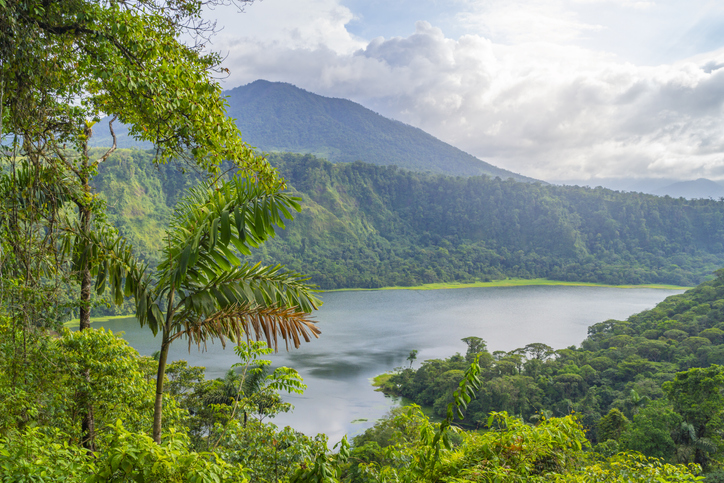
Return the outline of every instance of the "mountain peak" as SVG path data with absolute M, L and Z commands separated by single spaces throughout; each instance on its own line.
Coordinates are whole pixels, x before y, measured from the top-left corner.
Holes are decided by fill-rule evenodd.
M 235 119 L 246 142 L 264 151 L 310 153 L 334 162 L 353 162 L 358 160 L 379 165 L 395 165 L 409 170 L 461 176 L 485 175 L 531 182 L 535 180 L 493 166 L 440 140 L 417 128 L 382 116 L 350 100 L 320 96 L 287 83 L 257 80 L 249 84 L 225 92 L 229 105 L 229 115 Z

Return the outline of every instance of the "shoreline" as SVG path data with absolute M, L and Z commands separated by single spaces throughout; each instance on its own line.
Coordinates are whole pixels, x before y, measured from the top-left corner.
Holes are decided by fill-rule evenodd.
M 625 285 L 614 285 L 584 282 L 573 282 L 542 279 L 504 279 L 487 282 L 478 282 L 464 283 L 460 282 L 434 283 L 412 286 L 397 286 L 374 288 L 347 288 L 327 290 L 320 290 L 319 293 L 334 292 L 365 291 L 404 290 L 444 290 L 468 288 L 485 288 L 531 286 L 567 286 L 634 289 L 639 288 L 674 290 L 688 290 L 694 287 L 659 284 Z M 117 319 L 133 317 L 133 314 L 123 315 L 91 317 L 91 323 L 106 322 Z M 78 325 L 79 320 L 75 319 L 64 323 L 63 327 L 71 328 Z
M 467 283 L 457 282 L 433 283 L 414 286 L 397 286 L 374 288 L 347 288 L 327 290 L 320 290 L 321 293 L 330 292 L 359 291 L 396 290 L 440 290 L 468 288 L 508 287 L 527 286 L 577 286 L 611 288 L 644 288 L 678 290 L 688 290 L 694 287 L 689 287 L 663 284 L 619 285 L 604 284 L 587 282 L 573 282 L 542 279 L 512 279 L 497 280 L 486 282 L 475 282 Z
M 91 324 L 96 323 L 103 322 L 107 322 L 116 319 L 122 319 L 136 316 L 132 314 L 126 315 L 102 316 L 95 317 L 91 317 L 90 322 Z M 67 328 L 71 328 L 75 327 L 79 325 L 79 319 L 73 319 L 63 323 L 63 327 Z

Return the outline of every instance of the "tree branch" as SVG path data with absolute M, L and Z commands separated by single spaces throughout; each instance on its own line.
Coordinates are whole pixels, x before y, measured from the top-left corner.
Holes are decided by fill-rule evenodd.
M 118 118 L 116 114 L 109 122 L 109 128 L 111 136 L 112 136 L 113 142 L 112 146 L 106 151 L 106 153 L 93 163 L 93 168 L 97 167 L 101 163 L 107 160 L 107 159 L 117 148 L 117 139 L 114 130 L 112 126 L 113 122 Z

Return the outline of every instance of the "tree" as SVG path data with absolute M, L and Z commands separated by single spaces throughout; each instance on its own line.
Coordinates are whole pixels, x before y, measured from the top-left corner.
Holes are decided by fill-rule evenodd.
M 478 354 L 487 351 L 487 345 L 485 340 L 478 337 L 471 336 L 461 339 L 461 340 L 467 344 L 468 348 L 466 354 L 466 359 L 468 362 L 472 362 Z
M 547 360 L 556 351 L 551 347 L 542 343 L 533 343 L 526 345 L 523 349 L 523 351 L 528 354 L 530 358 L 543 361 Z
M 243 255 L 251 254 L 250 248 L 257 247 L 274 233 L 274 225 L 284 227 L 282 216 L 291 220 L 291 211 L 300 209 L 298 199 L 279 191 L 270 191 L 253 180 L 235 177 L 230 180 L 204 184 L 190 191 L 189 195 L 178 203 L 166 237 L 166 245 L 162 251 L 162 261 L 151 275 L 133 257 L 128 247 L 103 234 L 91 239 L 94 248 L 105 257 L 99 269 L 96 283 L 97 291 L 109 283 L 116 297 L 135 296 L 136 316 L 142 326 L 148 325 L 154 334 L 161 332 L 161 344 L 156 382 L 153 434 L 154 441 L 160 442 L 164 378 L 169 347 L 174 340 L 184 337 L 199 347 L 214 339 L 240 341 L 243 333 L 249 338 L 252 331 L 258 340 L 264 336 L 270 348 L 277 349 L 279 337 L 298 348 L 302 339 L 309 341 L 321 333 L 307 316 L 322 303 L 313 295 L 313 291 L 297 273 L 284 270 L 281 266 L 266 266 L 245 264 L 232 250 Z
M 608 440 L 613 440 L 618 441 L 629 424 L 628 418 L 617 408 L 612 408 L 608 414 L 600 419 L 597 425 L 598 440 L 601 442 L 605 442 Z
M 200 17 L 204 4 L 215 5 L 224 1 L 183 0 L 170 2 L 143 0 L 117 2 L 102 0 L 75 0 L 60 2 L 6 0 L 0 19 L 0 28 L 3 32 L 0 94 L 2 121 L 0 140 L 5 133 L 13 138 L 14 149 L 29 163 L 73 175 L 79 188 L 73 198 L 78 210 L 78 222 L 74 229 L 86 233 L 91 230 L 95 201 L 88 182 L 99 166 L 116 148 L 112 124 L 115 119 L 127 123 L 133 137 L 154 143 L 157 163 L 185 157 L 205 170 L 215 172 L 223 160 L 229 160 L 241 168 L 249 170 L 269 186 L 279 183 L 273 170 L 244 143 L 233 121 L 225 116 L 226 103 L 220 96 L 221 87 L 212 76 L 221 60 L 217 53 L 203 54 L 201 46 L 184 44 L 178 40 L 183 32 L 201 35 L 213 33 Z M 110 130 L 113 140 L 112 146 L 95 160 L 88 149 L 93 127 L 102 112 L 111 115 Z M 90 298 L 90 259 L 78 257 L 82 261 L 76 268 L 81 283 L 80 312 L 80 329 L 88 327 Z M 81 253 L 89 248 L 81 243 L 76 250 Z
M 90 180 L 99 166 L 116 148 L 112 124 L 115 119 L 128 124 L 131 136 L 154 143 L 157 164 L 180 158 L 214 174 L 223 160 L 229 160 L 239 168 L 254 174 L 261 183 L 269 187 L 283 185 L 267 162 L 243 142 L 234 122 L 225 115 L 226 105 L 214 73 L 219 71 L 220 56 L 215 53 L 205 54 L 199 41 L 213 33 L 213 28 L 202 20 L 202 6 L 229 3 L 225 0 L 70 0 L 59 2 L 43 0 L 1 0 L 0 16 L 0 154 L 4 162 L 11 157 L 14 174 L 16 164 L 48 183 L 60 184 L 70 196 L 52 206 L 51 219 L 71 201 L 78 210 L 66 224 L 67 232 L 76 236 L 73 269 L 80 285 L 79 310 L 81 331 L 90 326 L 91 277 L 97 269 L 92 248 L 87 242 L 89 232 L 102 229 L 103 222 L 98 202 L 90 187 Z M 112 116 L 109 126 L 114 140 L 111 147 L 94 159 L 88 145 L 95 125 L 103 113 Z M 87 450 L 93 451 L 93 414 L 89 406 L 85 422 Z M 44 275 L 26 270 L 19 282 L 22 287 Z M 15 249 L 14 258 L 20 261 L 32 251 Z M 180 41 L 185 33 L 196 42 L 190 45 Z M 17 217 L 7 217 L 10 224 L 17 223 Z M 56 270 L 68 268 L 56 263 Z
M 687 437 L 691 442 L 711 440 L 715 445 L 695 445 L 693 461 L 706 469 L 710 459 L 710 453 L 716 450 L 716 446 L 721 442 L 721 438 L 714 429 L 720 429 L 722 424 L 722 408 L 724 408 L 724 366 L 713 365 L 707 368 L 693 368 L 685 372 L 678 372 L 673 381 L 666 382 L 663 386 L 664 391 L 678 413 L 683 417 L 684 423 L 691 426 L 691 435 Z
M 649 457 L 656 457 L 671 460 L 675 449 L 675 443 L 671 436 L 672 431 L 681 427 L 682 419 L 664 399 L 659 399 L 650 405 L 643 408 L 634 415 L 633 420 L 625 429 L 620 439 L 622 447 L 630 451 L 637 451 Z
M 154 143 L 160 162 L 191 155 L 201 167 L 213 170 L 224 160 L 230 160 L 255 172 L 265 181 L 275 181 L 274 171 L 243 142 L 233 121 L 225 116 L 225 101 L 220 97 L 221 87 L 213 76 L 220 71 L 220 56 L 215 53 L 205 53 L 201 41 L 213 33 L 213 27 L 202 19 L 203 7 L 232 3 L 227 0 L 122 1 L 98 0 L 72 0 L 61 2 L 4 0 L 0 21 L 2 32 L 2 77 L 0 81 L 0 94 L 2 98 L 3 134 L 32 134 L 23 149 L 46 156 L 55 154 L 66 142 L 80 150 L 92 134 L 92 123 L 102 112 L 128 124 L 132 137 Z M 192 44 L 181 42 L 182 34 L 195 40 Z M 37 112 L 29 108 L 37 108 L 42 115 L 32 119 Z M 246 0 L 238 0 L 237 4 L 250 3 Z
M 406 360 L 410 362 L 410 367 L 411 369 L 412 365 L 416 359 L 417 358 L 418 350 L 415 349 L 410 352 Z

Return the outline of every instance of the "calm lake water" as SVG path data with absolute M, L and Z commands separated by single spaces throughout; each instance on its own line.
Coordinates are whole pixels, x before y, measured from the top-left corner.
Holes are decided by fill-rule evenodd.
M 487 341 L 489 350 L 512 350 L 533 342 L 545 343 L 557 349 L 579 344 L 587 336 L 587 326 L 609 319 L 624 319 L 633 314 L 653 307 L 668 296 L 683 292 L 679 290 L 549 286 L 473 288 L 427 291 L 407 290 L 332 292 L 323 294 L 324 305 L 315 316 L 323 335 L 298 349 L 271 355 L 275 366 L 291 366 L 300 372 L 309 388 L 304 395 L 284 398 L 296 406 L 293 413 L 282 414 L 272 422 L 280 426 L 289 425 L 309 435 L 324 431 L 333 443 L 346 434 L 357 434 L 370 426 L 397 402 L 373 390 L 370 383 L 374 376 L 405 364 L 410 350 L 418 349 L 417 366 L 422 360 L 448 357 L 457 352 L 464 353 L 467 347 L 460 339 L 469 336 L 481 337 Z M 190 365 L 205 366 L 209 378 L 221 377 L 238 360 L 229 346 L 223 351 L 220 344 L 210 345 L 207 352 L 200 352 L 194 347 L 189 354 L 187 342 L 180 340 L 171 347 L 170 360 L 187 359 Z M 133 317 L 94 325 L 125 332 L 123 337 L 143 355 L 149 355 L 161 348 L 148 329 L 140 329 Z

